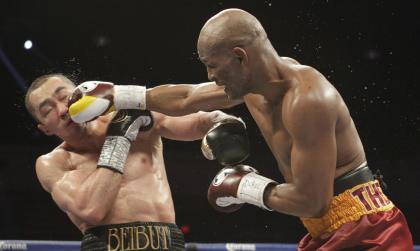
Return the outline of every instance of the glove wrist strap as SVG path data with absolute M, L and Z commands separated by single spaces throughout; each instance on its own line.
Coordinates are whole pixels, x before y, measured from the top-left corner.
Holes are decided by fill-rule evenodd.
M 245 202 L 249 203 L 270 211 L 274 211 L 267 207 L 264 203 L 263 198 L 264 192 L 266 188 L 269 184 L 276 183 L 276 182 L 270 179 L 257 174 L 253 172 L 246 175 L 242 178 L 237 191 L 237 197 Z
M 146 110 L 146 86 L 128 85 L 115 85 L 114 88 L 114 103 L 116 110 L 129 109 L 135 109 Z
M 103 167 L 111 169 L 120 173 L 123 173 L 124 166 L 128 155 L 131 143 L 126 137 L 120 136 L 107 136 L 103 145 L 99 159 L 97 163 L 98 167 Z

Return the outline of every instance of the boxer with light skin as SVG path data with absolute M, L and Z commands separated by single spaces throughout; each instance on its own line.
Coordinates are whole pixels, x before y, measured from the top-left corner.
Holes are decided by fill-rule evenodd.
M 132 99 L 148 109 L 171 115 L 181 115 L 199 110 L 209 110 L 244 102 L 278 163 L 277 167 L 285 179 L 285 183 L 280 184 L 259 175 L 252 168 L 245 166 L 226 167 L 217 175 L 209 189 L 209 201 L 219 211 L 235 211 L 240 203 L 250 203 L 264 208 L 299 217 L 309 232 L 299 244 L 299 250 L 336 250 L 356 248 L 363 250 L 411 250 L 413 246 L 411 234 L 404 216 L 400 210 L 387 198 L 367 165 L 364 149 L 356 128 L 346 104 L 334 86 L 315 68 L 301 64 L 294 59 L 278 55 L 260 22 L 251 14 L 239 9 L 227 9 L 208 19 L 200 33 L 197 46 L 200 59 L 206 67 L 209 80 L 215 82 L 192 85 L 162 85 L 146 90 L 140 95 L 133 94 Z M 115 89 L 111 102 L 118 99 L 120 91 Z M 255 169 L 272 168 L 265 166 L 260 166 Z
M 68 114 L 68 101 L 76 86 L 62 74 L 53 74 L 40 77 L 33 82 L 26 95 L 25 104 L 28 110 L 38 123 L 38 128 L 47 135 L 56 135 L 64 141 L 50 152 L 39 157 L 36 162 L 36 173 L 43 188 L 50 193 L 56 203 L 84 235 L 81 250 L 155 250 L 160 247 L 164 250 L 184 250 L 183 236 L 175 224 L 175 213 L 171 193 L 166 174 L 163 153 L 162 137 L 175 140 L 191 141 L 203 138 L 209 130 L 226 133 L 225 123 L 236 126 L 236 131 L 243 134 L 246 126 L 240 119 L 226 114 L 220 111 L 195 113 L 178 117 L 167 116 L 156 112 L 133 110 L 122 110 L 102 116 L 87 123 L 73 123 Z M 224 159 L 223 154 L 211 157 Z M 238 158 L 243 159 L 249 154 L 243 151 L 244 156 Z M 242 137 L 236 134 L 231 140 Z M 224 138 L 229 145 L 229 135 Z

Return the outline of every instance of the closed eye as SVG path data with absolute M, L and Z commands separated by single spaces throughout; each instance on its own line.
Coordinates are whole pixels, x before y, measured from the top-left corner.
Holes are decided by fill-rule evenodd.
M 60 99 L 58 100 L 63 101 L 67 101 L 69 96 L 68 95 L 64 95 L 58 98 Z
M 46 117 L 52 110 L 52 108 L 48 108 L 48 109 L 43 110 L 41 113 L 43 117 Z

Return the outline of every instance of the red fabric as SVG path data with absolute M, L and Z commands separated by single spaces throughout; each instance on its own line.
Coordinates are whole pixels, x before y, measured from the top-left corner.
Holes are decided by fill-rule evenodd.
M 411 234 L 406 221 L 405 217 L 399 209 L 395 207 L 388 211 L 362 216 L 358 221 L 346 223 L 328 236 L 314 239 L 308 234 L 299 243 L 298 251 L 310 251 L 315 250 L 319 251 L 340 250 L 365 250 L 408 251 L 413 250 L 413 243 Z

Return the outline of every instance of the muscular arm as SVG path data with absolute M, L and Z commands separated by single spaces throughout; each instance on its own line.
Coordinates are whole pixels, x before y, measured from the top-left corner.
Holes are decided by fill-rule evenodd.
M 214 111 L 210 112 L 201 112 L 193 113 L 188 115 L 176 117 L 166 116 L 162 114 L 157 114 L 158 118 L 156 121 L 156 128 L 159 134 L 164 137 L 170 139 L 182 141 L 190 141 L 202 139 L 208 131 L 215 123 L 218 117 L 222 116 L 226 116 L 223 112 L 219 111 Z
M 62 150 L 57 150 L 47 155 L 41 156 L 37 161 L 36 166 L 37 176 L 45 190 L 51 193 L 53 199 L 61 209 L 67 213 L 75 216 L 85 222 L 91 225 L 96 225 L 100 223 L 106 215 L 108 211 L 111 207 L 116 197 L 122 176 L 123 175 L 105 168 L 98 168 L 91 172 L 88 170 L 79 170 L 67 171 L 72 169 L 69 160 L 69 153 Z
M 267 191 L 265 199 L 267 205 L 271 208 L 277 211 L 301 217 L 320 217 L 327 209 L 333 194 L 333 184 L 336 165 L 336 146 L 335 135 L 336 113 L 334 107 L 333 96 L 326 99 L 318 99 L 307 97 L 302 98 L 302 100 L 298 100 L 286 114 L 285 125 L 292 137 L 293 141 L 291 156 L 292 182 L 281 184 L 276 186 L 272 189 Z
M 161 85 L 147 90 L 146 95 L 146 105 L 147 109 L 173 116 L 180 116 L 199 111 L 211 111 L 211 110 L 227 108 L 237 105 L 243 102 L 242 100 L 229 100 L 222 87 L 217 85 L 213 82 L 212 82 L 193 85 L 184 84 L 172 85 Z

